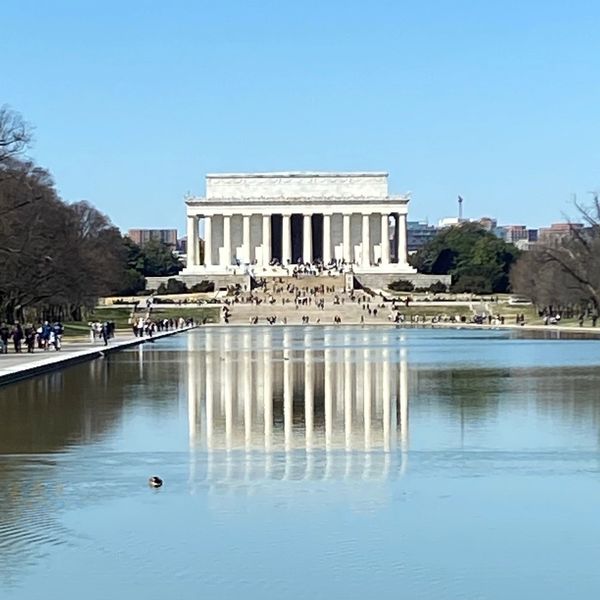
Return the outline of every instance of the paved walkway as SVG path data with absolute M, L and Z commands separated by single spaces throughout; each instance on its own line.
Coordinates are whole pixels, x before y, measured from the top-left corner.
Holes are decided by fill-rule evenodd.
M 9 347 L 9 353 L 0 355 L 0 385 L 4 385 L 18 380 L 30 377 L 74 363 L 92 359 L 133 346 L 144 343 L 151 339 L 156 340 L 190 330 L 196 326 L 156 333 L 152 338 L 146 337 L 141 338 L 132 336 L 124 332 L 118 332 L 109 342 L 106 347 L 101 340 L 92 343 L 88 339 L 64 340 L 61 351 L 49 350 L 45 351 L 36 349 L 34 353 L 23 352 L 19 353 L 10 352 L 13 347 Z

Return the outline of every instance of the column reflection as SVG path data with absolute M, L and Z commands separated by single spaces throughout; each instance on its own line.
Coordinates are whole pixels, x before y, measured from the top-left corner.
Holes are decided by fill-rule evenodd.
M 190 450 L 207 449 L 206 478 L 212 481 L 252 481 L 258 479 L 385 479 L 406 469 L 409 438 L 408 362 L 406 351 L 396 345 L 398 340 L 387 332 L 377 338 L 352 335 L 347 330 L 332 328 L 206 328 L 189 336 L 187 387 Z

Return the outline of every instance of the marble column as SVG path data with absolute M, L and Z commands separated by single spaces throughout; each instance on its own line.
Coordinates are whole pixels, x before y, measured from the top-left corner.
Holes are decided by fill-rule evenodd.
M 282 261 L 281 261 L 284 266 L 288 265 L 291 261 L 291 215 L 283 215 L 282 218 Z
M 196 216 L 192 216 L 188 215 L 187 220 L 187 269 L 192 268 L 198 264 L 198 233 L 197 220 Z
M 249 265 L 251 261 L 250 240 L 250 215 L 243 215 L 242 240 L 242 247 L 243 261 Z
M 271 260 L 271 215 L 263 215 L 262 220 L 262 266 L 268 267 Z
M 326 266 L 330 262 L 332 258 L 331 245 L 331 214 L 324 214 L 323 217 L 323 255 L 322 253 L 323 262 Z
M 398 263 L 405 265 L 408 263 L 407 248 L 407 214 L 398 214 L 398 234 L 397 238 L 398 242 Z
M 212 264 L 212 215 L 204 215 L 204 265 L 209 268 Z
M 367 267 L 370 266 L 370 214 L 362 214 L 362 239 L 361 262 L 363 267 Z
M 384 266 L 388 265 L 390 262 L 390 260 L 389 218 L 387 214 L 381 214 L 381 265 Z
M 223 234 L 224 256 L 224 262 L 226 267 L 230 266 L 232 261 L 231 258 L 231 215 L 223 215 Z
M 304 214 L 303 219 L 303 262 L 312 262 L 312 222 L 310 214 Z
M 351 238 L 351 214 L 343 214 L 343 258 L 346 263 L 352 263 Z

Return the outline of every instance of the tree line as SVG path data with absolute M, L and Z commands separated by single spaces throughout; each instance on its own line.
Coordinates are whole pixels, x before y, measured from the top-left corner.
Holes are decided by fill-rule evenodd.
M 442 230 L 420 250 L 410 257 L 411 264 L 421 273 L 452 276 L 451 292 L 459 293 L 464 292 L 483 294 L 508 292 L 510 288 L 510 271 L 521 254 L 517 248 L 485 230 L 478 223 L 463 223 Z
M 0 108 L 0 321 L 44 319 L 81 320 L 83 311 L 93 308 L 101 295 L 135 293 L 145 286 L 144 276 L 175 274 L 180 267 L 170 248 L 155 242 L 142 249 L 120 233 L 107 216 L 85 201 L 66 203 L 59 197 L 51 173 L 24 156 L 32 141 L 31 128 L 18 113 L 5 106 Z
M 591 207 L 575 204 L 578 214 L 583 223 L 576 225 L 572 223 L 565 234 L 544 244 L 536 244 L 533 249 L 523 255 L 511 272 L 511 284 L 514 291 L 531 298 L 543 313 L 552 315 L 566 313 L 570 316 L 591 317 L 595 323 L 600 311 L 600 203 L 596 195 Z
M 411 257 L 411 263 L 422 273 L 452 275 L 451 292 L 468 292 L 480 294 L 512 292 L 530 298 L 538 309 L 540 314 L 589 317 L 595 322 L 600 314 L 600 202 L 596 194 L 591 207 L 575 205 L 581 224 L 571 224 L 563 235 L 533 245 L 530 250 L 521 252 L 513 245 L 505 242 L 475 223 L 465 223 L 444 229 L 421 249 Z M 395 283 L 399 290 L 405 282 L 400 281 Z

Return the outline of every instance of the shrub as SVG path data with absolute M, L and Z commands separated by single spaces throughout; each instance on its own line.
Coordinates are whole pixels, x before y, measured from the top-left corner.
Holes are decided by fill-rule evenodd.
M 475 294 L 488 294 L 492 293 L 492 287 L 489 281 L 484 276 L 468 275 L 460 278 L 452 287 L 452 291 L 455 293 L 460 293 L 467 292 Z
M 403 292 L 407 292 L 414 291 L 414 286 L 412 282 L 407 280 L 400 280 L 392 282 L 388 286 L 388 288 L 393 291 Z
M 166 285 L 163 283 L 160 284 L 157 290 L 157 294 L 178 294 L 185 293 L 188 291 L 187 287 L 185 283 L 177 279 L 173 278 L 169 278 Z
M 204 280 L 199 283 L 195 284 L 190 288 L 190 292 L 197 293 L 203 293 L 212 292 L 216 289 L 214 283 L 215 282 Z
M 443 293 L 447 292 L 447 288 L 446 284 L 442 283 L 441 281 L 437 281 L 429 286 L 428 291 L 429 291 L 433 293 Z

